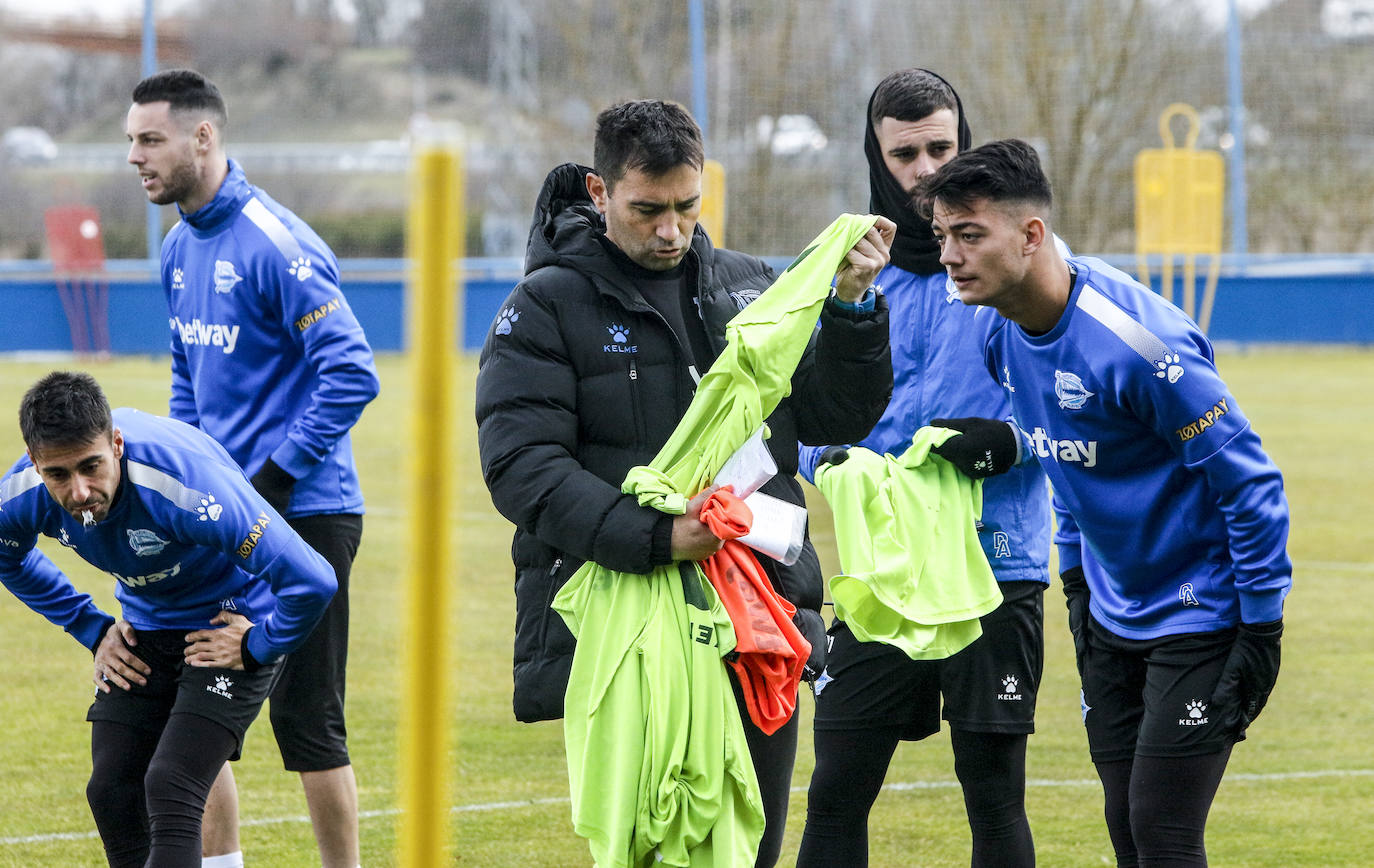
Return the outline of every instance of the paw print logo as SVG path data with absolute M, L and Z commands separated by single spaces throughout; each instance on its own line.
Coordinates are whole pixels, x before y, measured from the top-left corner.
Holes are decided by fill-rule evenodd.
M 1193 720 L 1198 720 L 1202 718 L 1207 706 L 1201 700 L 1195 699 L 1188 702 L 1185 707 L 1189 718 Z
M 185 288 L 183 268 L 177 267 L 173 269 L 172 280 L 172 289 L 177 290 L 181 290 Z
M 1013 675 L 1008 674 L 1002 678 L 1002 683 L 1007 693 L 1014 693 L 1018 686 L 1018 679 Z
M 218 691 L 227 691 L 232 685 L 232 681 L 226 676 L 220 675 L 215 677 L 215 686 Z
M 618 324 L 613 324 L 606 329 L 615 343 L 626 343 L 628 338 L 628 328 Z
M 196 509 L 199 521 L 218 521 L 222 513 L 223 505 L 217 502 L 213 495 L 207 493 L 200 501 L 199 505 Z
M 1155 361 L 1156 369 L 1155 376 L 1162 379 L 1167 379 L 1170 384 L 1175 383 L 1183 375 L 1184 370 L 1180 363 L 1180 356 L 1175 353 L 1165 353 L 1163 358 Z
M 511 333 L 513 324 L 520 318 L 519 312 L 512 306 L 500 311 L 498 315 L 498 322 L 495 330 L 495 334 L 500 335 L 507 335 Z
M 313 274 L 313 268 L 309 257 L 299 257 L 292 262 L 289 268 L 289 272 L 302 282 L 310 278 Z

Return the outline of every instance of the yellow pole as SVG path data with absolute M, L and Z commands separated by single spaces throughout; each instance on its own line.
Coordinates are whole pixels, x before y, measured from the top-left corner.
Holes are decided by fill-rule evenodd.
M 703 166 L 702 201 L 699 221 L 715 247 L 724 247 L 725 243 L 726 211 L 726 179 L 723 164 L 715 160 L 706 159 Z
M 1195 256 L 1190 252 L 1184 255 L 1182 302 L 1181 307 L 1187 316 L 1196 318 L 1198 314 L 1196 299 L 1196 269 Z
M 453 420 L 459 285 L 457 272 L 463 236 L 461 159 L 456 146 L 424 145 L 418 154 L 413 169 L 409 235 L 411 278 L 409 309 L 412 402 L 409 474 L 409 567 L 406 582 L 404 693 L 401 732 L 401 796 L 400 865 L 406 868 L 428 868 L 448 864 L 449 753 L 451 674 L 449 638 L 446 634 L 456 574 L 450 524 L 456 499 Z

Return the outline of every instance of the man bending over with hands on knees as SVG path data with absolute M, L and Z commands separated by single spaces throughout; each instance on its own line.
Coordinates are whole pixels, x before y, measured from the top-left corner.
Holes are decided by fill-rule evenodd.
M 92 773 L 86 794 L 112 868 L 195 866 L 201 861 L 201 820 L 206 795 L 224 761 L 238 758 L 245 733 L 274 684 L 280 659 L 307 637 L 338 586 L 331 566 L 296 534 L 254 488 L 226 452 L 207 435 L 183 423 L 125 408 L 112 412 L 96 380 L 83 373 L 54 372 L 36 383 L 21 400 L 20 423 L 27 452 L 0 480 L 0 579 L 13 594 L 94 651 L 96 695 L 86 718 L 92 723 Z M 50 536 L 114 578 L 123 616 L 118 621 L 100 610 L 35 545 L 40 534 Z

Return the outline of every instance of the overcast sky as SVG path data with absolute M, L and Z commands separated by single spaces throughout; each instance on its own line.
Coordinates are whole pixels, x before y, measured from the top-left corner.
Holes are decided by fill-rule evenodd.
M 29 0 L 0 0 L 0 7 L 9 12 L 36 18 L 63 16 L 77 17 L 96 16 L 104 19 L 142 16 L 143 0 L 80 0 L 44 0 L 40 4 Z M 166 6 L 167 0 L 163 0 L 162 5 Z
M 74 17 L 93 16 L 103 19 L 142 18 L 146 0 L 0 0 L 0 10 L 11 11 L 30 17 Z M 1227 16 L 1228 0 L 1192 0 L 1211 24 L 1218 26 L 1224 25 Z M 173 13 L 184 7 L 197 5 L 198 0 L 153 0 L 156 14 L 160 15 Z M 1274 0 L 1236 0 L 1243 16 L 1270 5 Z M 352 4 L 347 0 L 334 0 L 342 20 L 352 20 Z

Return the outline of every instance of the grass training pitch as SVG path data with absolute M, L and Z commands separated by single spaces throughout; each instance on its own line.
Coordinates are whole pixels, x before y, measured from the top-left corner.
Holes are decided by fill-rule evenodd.
M 1210 815 L 1208 845 L 1212 864 L 1232 868 L 1374 865 L 1374 692 L 1368 685 L 1374 666 L 1374 436 L 1374 403 L 1367 397 L 1374 353 L 1358 349 L 1269 348 L 1221 352 L 1219 369 L 1284 474 L 1291 507 L 1295 586 L 1287 604 L 1282 673 L 1268 706 L 1234 754 Z M 561 724 L 518 725 L 509 711 L 513 608 L 510 527 L 492 508 L 478 470 L 472 409 L 475 356 L 460 361 L 458 412 L 459 503 L 427 506 L 449 511 L 458 552 L 456 605 L 448 618 L 456 667 L 424 673 L 424 682 L 453 681 L 452 753 L 432 760 L 447 764 L 451 781 L 452 865 L 562 868 L 591 864 L 586 844 L 571 833 Z M 354 446 L 368 504 L 363 541 L 353 573 L 348 708 L 350 745 L 359 785 L 363 863 L 369 868 L 396 865 L 398 715 L 404 678 L 399 668 L 406 635 L 401 597 L 406 566 L 408 367 L 403 356 L 379 357 L 383 391 L 353 432 Z M 0 595 L 0 722 L 0 866 L 100 866 L 106 864 L 83 793 L 89 770 L 90 655 L 6 592 Z M 1041 866 L 1113 865 L 1095 774 L 1088 759 L 1063 599 L 1056 581 L 1046 594 L 1046 662 L 1035 733 L 1029 743 L 1027 804 Z M 970 840 L 946 733 L 899 748 L 870 821 L 871 864 L 877 868 L 967 866 Z M 249 732 L 243 760 L 236 765 L 247 864 L 291 868 L 319 864 L 298 778 L 284 772 L 264 714 Z M 169 360 L 131 356 L 108 362 L 0 360 L 0 453 L 6 465 L 22 453 L 16 412 L 22 391 L 50 369 L 83 368 L 97 376 L 113 404 L 166 413 Z M 802 734 L 782 866 L 791 866 L 803 827 L 811 758 L 811 699 L 802 697 Z M 114 612 L 112 581 L 45 537 L 39 546 L 106 610 Z M 828 573 L 836 571 L 829 515 L 818 496 L 813 499 L 812 530 Z

